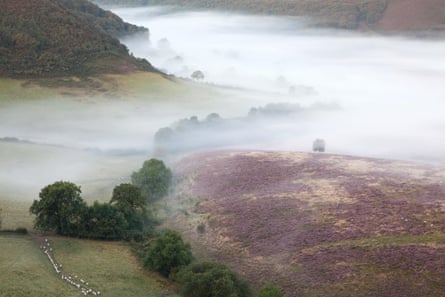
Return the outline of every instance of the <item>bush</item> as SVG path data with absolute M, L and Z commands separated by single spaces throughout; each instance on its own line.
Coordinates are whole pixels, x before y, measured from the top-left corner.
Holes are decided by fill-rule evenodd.
M 184 297 L 248 297 L 252 296 L 251 292 L 247 283 L 243 280 L 234 272 L 222 264 L 206 262 L 204 263 L 194 263 L 184 268 L 177 274 L 176 278 L 182 287 L 182 293 Z
M 266 285 L 261 288 L 259 292 L 258 297 L 282 297 L 283 295 L 280 289 L 273 285 Z
M 82 230 L 78 236 L 97 239 L 117 240 L 122 238 L 128 226 L 128 224 L 123 214 L 115 207 L 109 204 L 101 204 L 96 201 L 94 204 L 86 209 L 83 218 Z
M 22 227 L 19 227 L 15 229 L 15 232 L 21 234 L 28 234 L 28 230 L 26 228 Z
M 148 249 L 145 253 L 143 261 L 145 266 L 152 270 L 160 273 L 165 276 L 169 276 L 172 271 L 191 263 L 192 259 L 192 255 L 190 245 L 184 243 L 180 235 L 176 232 L 171 230 L 167 230 L 159 237 L 155 241 Z
M 197 227 L 197 229 L 198 233 L 202 234 L 205 233 L 205 225 L 204 223 L 200 223 Z

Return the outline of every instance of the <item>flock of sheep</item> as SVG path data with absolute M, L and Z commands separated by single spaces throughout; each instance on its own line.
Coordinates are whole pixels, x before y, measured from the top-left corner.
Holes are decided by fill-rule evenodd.
M 53 249 L 50 244 L 47 238 L 45 238 L 45 241 L 40 247 L 47 256 L 51 263 L 54 269 L 61 279 L 65 281 L 74 287 L 81 290 L 81 292 L 84 296 L 91 294 L 95 296 L 100 296 L 101 292 L 92 289 L 88 287 L 88 282 L 82 279 L 78 279 L 77 275 L 71 276 L 67 274 L 62 272 L 62 265 L 57 263 L 52 253 Z

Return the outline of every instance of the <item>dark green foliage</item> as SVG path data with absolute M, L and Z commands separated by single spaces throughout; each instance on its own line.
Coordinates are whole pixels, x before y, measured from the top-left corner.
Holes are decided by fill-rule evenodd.
M 82 237 L 100 239 L 115 240 L 120 239 L 124 236 L 125 232 L 128 228 L 128 224 L 123 215 L 118 209 L 109 204 L 101 204 L 96 201 L 93 205 L 87 208 L 83 216 L 82 229 L 81 233 L 79 235 Z
M 283 295 L 280 289 L 273 285 L 266 285 L 261 288 L 258 294 L 258 297 L 282 297 Z
M 154 241 L 145 252 L 143 260 L 145 266 L 152 270 L 160 273 L 165 276 L 169 276 L 172 271 L 189 264 L 192 260 L 192 255 L 190 246 L 184 243 L 180 235 L 176 232 L 171 230 L 167 230 Z
M 43 230 L 54 231 L 59 234 L 64 235 L 98 239 L 116 240 L 121 239 L 141 239 L 145 233 L 149 232 L 154 220 L 146 209 L 146 204 L 140 193 L 139 188 L 130 184 L 122 184 L 116 187 L 113 192 L 113 196 L 110 203 L 100 203 L 96 201 L 93 205 L 88 207 L 81 197 L 80 187 L 72 183 L 60 181 L 47 186 L 40 191 L 40 200 L 34 200 L 29 212 L 36 214 L 35 227 Z
M 30 0 L 26 1 L 2 0 L 0 4 L 0 75 L 27 77 L 42 76 L 51 76 L 74 75 L 82 76 L 106 72 L 117 73 L 135 70 L 154 70 L 148 62 L 137 59 L 129 55 L 128 49 L 112 36 L 96 28 L 93 24 L 86 22 L 72 10 L 67 9 L 54 1 L 48 0 Z
M 60 181 L 44 187 L 39 194 L 40 200 L 35 200 L 30 208 L 30 212 L 36 215 L 35 223 L 35 227 L 43 230 L 54 231 L 59 234 L 66 235 L 77 235 L 80 231 L 80 224 L 82 221 L 82 217 L 87 207 L 80 195 L 81 191 L 79 186 L 69 182 Z
M 140 191 L 139 187 L 128 183 L 124 183 L 117 186 L 113 189 L 113 193 L 110 202 L 112 204 L 123 213 L 126 215 L 132 215 L 136 210 L 145 208 L 146 203 Z
M 22 227 L 19 227 L 15 229 L 15 233 L 24 234 L 28 234 L 28 230 L 26 228 Z
M 146 207 L 146 200 L 142 195 L 139 187 L 127 183 L 118 185 L 114 188 L 112 197 L 109 204 L 113 205 L 120 213 L 122 213 L 128 225 L 125 235 L 126 238 L 133 238 L 138 237 L 144 233 L 148 227 L 150 227 L 156 223 L 154 218 L 150 211 Z
M 222 264 L 206 262 L 204 263 L 194 263 L 182 269 L 177 275 L 177 279 L 182 287 L 182 293 L 184 297 L 247 297 L 252 296 L 251 292 L 247 283 L 243 280 L 234 272 Z
M 132 183 L 140 188 L 143 196 L 149 201 L 155 201 L 166 195 L 167 195 L 169 187 L 171 182 L 172 176 L 171 170 L 164 165 L 163 161 L 155 159 L 151 159 L 144 162 L 142 167 L 139 171 L 132 174 Z
M 96 28 L 114 37 L 118 38 L 138 33 L 142 33 L 148 36 L 148 29 L 143 27 L 137 26 L 124 22 L 120 17 L 109 11 L 105 11 L 96 5 L 86 0 L 51 0 L 62 6 L 74 14 L 78 15 L 84 22 L 92 25 Z

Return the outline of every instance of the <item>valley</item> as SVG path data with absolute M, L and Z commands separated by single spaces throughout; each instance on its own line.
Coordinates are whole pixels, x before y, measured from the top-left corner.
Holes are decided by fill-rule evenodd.
M 0 254 L 0 296 L 79 296 L 79 291 L 59 280 L 38 244 L 45 235 L 54 247 L 54 255 L 67 272 L 82 275 L 106 296 L 180 296 L 182 292 L 174 277 L 166 278 L 145 268 L 136 242 L 92 240 L 61 236 L 35 229 L 29 209 L 43 187 L 61 180 L 78 184 L 87 205 L 109 202 L 116 185 L 132 182 L 131 175 L 149 158 L 161 158 L 173 171 L 173 181 L 169 194 L 149 207 L 162 223 L 154 232 L 167 228 L 176 229 L 191 246 L 195 259 L 222 262 L 249 282 L 255 296 L 264 284 L 275 284 L 287 297 L 344 296 L 442 296 L 445 289 L 443 278 L 445 263 L 445 156 L 443 84 L 445 73 L 442 0 L 345 1 L 324 2 L 320 1 L 164 1 L 98 1 L 108 12 L 86 1 L 45 0 L 40 2 L 0 0 L 0 129 L 0 247 L 4 252 Z M 326 153 L 311 153 L 315 138 L 326 144 Z M 140 244 L 145 248 L 153 244 L 153 237 Z M 155 137 L 164 130 L 164 143 Z M 25 227 L 29 234 L 16 233 Z

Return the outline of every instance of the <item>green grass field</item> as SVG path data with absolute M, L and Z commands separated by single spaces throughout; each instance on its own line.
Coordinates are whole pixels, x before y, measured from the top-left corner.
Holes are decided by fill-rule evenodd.
M 64 272 L 85 279 L 91 287 L 102 292 L 102 296 L 145 296 L 149 297 L 162 296 L 177 296 L 165 289 L 170 284 L 156 275 L 145 272 L 126 244 L 119 242 L 110 242 L 82 240 L 58 237 L 50 237 L 49 239 L 54 249 L 54 255 L 59 263 L 63 265 Z M 80 291 L 61 280 L 54 271 L 47 257 L 39 248 L 39 244 L 28 235 L 24 236 L 5 234 L 0 234 L 0 296 L 5 297 L 11 296 L 15 297 L 28 296 L 38 297 L 42 296 L 80 296 Z

